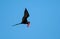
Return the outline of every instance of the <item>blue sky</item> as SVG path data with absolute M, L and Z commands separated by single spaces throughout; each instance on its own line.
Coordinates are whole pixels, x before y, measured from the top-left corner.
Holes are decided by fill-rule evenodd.
M 0 39 L 60 39 L 60 0 L 0 0 Z M 27 29 L 26 25 L 20 25 L 13 27 L 11 26 L 17 23 L 20 23 L 22 18 L 24 14 L 24 9 L 27 8 L 29 12 L 30 16 L 28 19 L 31 23 L 30 22 L 30 27 L 28 28 Z

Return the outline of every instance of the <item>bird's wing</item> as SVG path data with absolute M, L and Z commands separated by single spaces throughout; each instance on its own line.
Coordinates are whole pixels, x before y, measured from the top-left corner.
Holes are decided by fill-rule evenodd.
M 25 7 L 24 13 L 24 17 L 23 15 L 22 21 L 27 21 L 27 19 L 29 16 L 29 14 L 26 8 Z
M 19 23 L 12 26 L 20 25 L 22 23 Z
M 26 18 L 30 17 L 29 16 L 29 13 L 27 9 L 25 7 L 24 16 Z

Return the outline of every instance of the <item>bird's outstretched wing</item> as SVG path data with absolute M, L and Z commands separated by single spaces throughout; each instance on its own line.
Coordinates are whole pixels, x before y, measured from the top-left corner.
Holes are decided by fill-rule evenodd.
M 29 13 L 25 7 L 24 16 L 26 18 L 30 17 L 29 16 Z
M 27 21 L 28 16 L 29 18 L 29 13 L 25 7 L 24 14 L 24 15 L 22 19 L 22 23 L 24 21 Z
M 19 24 L 11 25 L 13 26 L 20 25 L 22 23 L 17 23 Z

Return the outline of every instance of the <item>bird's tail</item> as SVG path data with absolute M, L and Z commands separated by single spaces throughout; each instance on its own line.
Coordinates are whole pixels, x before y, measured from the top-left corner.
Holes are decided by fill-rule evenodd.
M 11 25 L 13 26 L 20 25 L 22 23 L 17 23 L 19 24 Z

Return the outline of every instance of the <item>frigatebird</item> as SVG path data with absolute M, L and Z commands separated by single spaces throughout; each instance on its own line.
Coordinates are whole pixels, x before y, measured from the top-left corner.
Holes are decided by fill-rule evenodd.
M 27 28 L 28 26 L 29 28 L 30 22 L 26 19 L 30 16 L 28 11 L 27 8 L 25 8 L 24 13 L 24 15 L 22 19 L 21 23 L 19 23 L 12 26 L 15 26 L 21 24 L 27 24 Z

